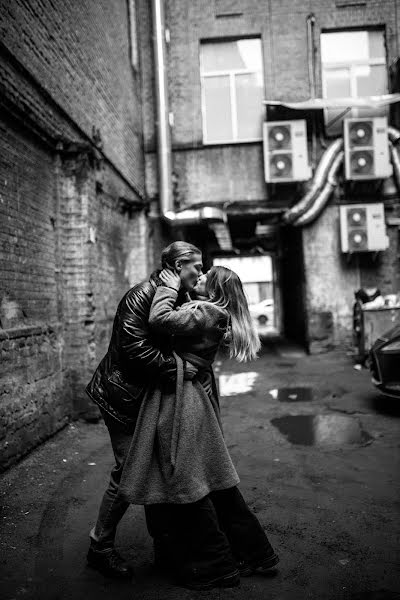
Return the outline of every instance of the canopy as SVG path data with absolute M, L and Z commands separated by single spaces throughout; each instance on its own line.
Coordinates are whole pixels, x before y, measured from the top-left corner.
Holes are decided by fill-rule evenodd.
M 317 110 L 335 108 L 378 108 L 390 104 L 400 102 L 400 93 L 393 94 L 389 94 L 372 96 L 356 97 L 341 97 L 328 99 L 320 98 L 311 99 L 299 102 L 291 102 L 266 100 L 262 102 L 267 105 L 283 106 L 291 109 L 302 110 Z

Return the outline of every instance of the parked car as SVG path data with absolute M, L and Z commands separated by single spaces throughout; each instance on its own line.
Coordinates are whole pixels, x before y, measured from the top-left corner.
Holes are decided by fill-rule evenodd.
M 400 399 L 400 324 L 393 328 L 378 338 L 373 345 L 369 357 L 369 366 L 372 376 L 372 383 L 383 393 Z
M 267 326 L 265 325 L 274 326 L 274 299 L 266 299 L 258 303 L 249 305 L 250 314 L 252 318 L 256 320 L 260 326 Z

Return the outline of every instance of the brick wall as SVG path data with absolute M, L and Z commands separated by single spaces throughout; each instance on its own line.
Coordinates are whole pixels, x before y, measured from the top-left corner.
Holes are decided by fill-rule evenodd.
M 131 203 L 122 204 L 121 199 L 127 191 L 123 183 L 107 166 L 97 167 L 91 164 L 91 157 L 84 153 L 78 153 L 60 160 L 59 172 L 60 214 L 62 237 L 62 256 L 63 320 L 65 324 L 65 359 L 68 366 L 69 385 L 72 389 L 75 415 L 94 416 L 97 412 L 87 399 L 84 388 L 97 364 L 104 354 L 108 345 L 114 316 L 119 300 L 131 286 L 145 278 L 147 273 L 147 218 Z
M 60 326 L 45 326 L 11 328 L 4 331 L 0 329 L 1 376 L 0 381 L 0 438 L 1 456 L 0 469 L 4 469 L 66 424 L 71 413 L 71 394 L 65 384 L 65 366 L 62 359 L 63 345 L 63 338 Z
M 133 194 L 128 185 L 106 164 L 98 167 L 86 152 L 52 154 L 33 136 L 12 121 L 1 122 L 0 161 L 0 249 L 0 342 L 1 360 L 0 383 L 0 442 L 5 453 L 1 465 L 6 467 L 65 424 L 69 416 L 94 418 L 98 411 L 87 399 L 84 388 L 98 362 L 107 349 L 114 315 L 119 300 L 131 286 L 145 278 L 151 265 L 147 259 L 148 247 L 148 226 L 145 214 L 128 196 Z
M 54 2 L 50 0 L 27 2 L 23 0 L 6 0 L 0 4 L 0 29 L 2 42 L 17 60 L 21 63 L 71 119 L 76 123 L 87 136 L 91 137 L 93 126 L 100 130 L 106 154 L 136 188 L 143 194 L 144 187 L 140 87 L 139 75 L 134 72 L 130 64 L 130 45 L 127 1 L 121 0 L 101 0 L 94 3 L 90 0 Z
M 109 331 L 117 304 L 128 288 L 145 278 L 149 269 L 147 236 L 148 232 L 147 218 L 142 209 L 142 205 L 129 198 L 131 190 L 108 166 L 94 167 L 89 156 L 80 153 L 59 159 L 60 226 L 62 231 L 63 288 L 68 292 L 64 304 L 64 319 L 68 321 L 78 314 L 88 327 L 95 321 L 97 325 L 96 341 L 103 341 L 95 352 L 97 360 L 105 348 L 102 331 L 103 326 Z
M 359 258 L 360 274 L 361 287 L 377 287 L 381 290 L 382 294 L 391 294 L 396 292 L 400 292 L 400 229 L 398 225 L 387 225 L 387 234 L 389 238 L 389 243 L 390 251 L 385 251 L 373 257 L 362 255 Z M 386 211 L 386 217 L 390 219 L 390 217 L 393 213 Z M 400 205 L 397 212 L 400 216 Z
M 310 351 L 316 352 L 328 349 L 334 345 L 344 343 L 351 345 L 352 336 L 354 292 L 361 287 L 378 287 L 383 295 L 400 292 L 399 242 L 400 232 L 398 225 L 388 226 L 387 231 L 389 238 L 389 249 L 379 253 L 345 255 L 340 252 L 339 223 L 339 207 L 334 205 L 328 207 L 316 222 L 303 230 L 304 248 L 304 259 L 306 268 L 307 310 L 308 308 Z M 386 218 L 389 219 L 398 214 L 400 207 L 386 207 Z
M 34 137 L 30 136 L 15 123 L 0 121 L 0 353 L 0 442 L 3 467 L 7 465 L 65 424 L 71 412 L 71 396 L 68 388 L 63 384 L 66 368 L 63 358 L 64 339 L 58 311 L 58 291 L 56 282 L 57 256 L 56 206 L 54 179 L 55 167 L 53 157 Z
M 97 193 L 96 199 L 95 242 L 92 255 L 93 262 L 90 270 L 93 293 L 92 301 L 96 311 L 96 361 L 100 360 L 106 351 L 109 342 L 114 314 L 119 301 L 128 289 L 147 277 L 152 268 L 152 264 L 149 258 L 150 251 L 149 230 L 148 220 L 143 212 L 130 212 L 126 207 L 121 213 L 121 208 L 107 189 Z
M 2 323 L 9 327 L 40 322 L 44 319 L 49 322 L 57 322 L 57 294 L 54 274 L 56 268 L 55 249 L 56 245 L 54 183 L 54 167 L 52 155 L 31 137 L 25 137 L 18 126 L 11 127 L 0 120 L 0 210 L 1 220 L 0 239 L 2 255 L 2 271 L 0 283 L 3 293 L 1 299 L 2 313 Z M 14 316 L 9 312 L 12 301 L 17 305 Z
M 337 206 L 328 206 L 316 222 L 303 230 L 304 259 L 306 272 L 306 299 L 309 318 L 309 333 L 310 351 L 315 352 L 329 348 L 343 341 L 349 341 L 352 327 L 352 309 L 354 298 L 354 291 L 360 287 L 360 273 L 354 258 L 350 263 L 340 251 L 339 224 L 339 210 Z
M 1 468 L 5 468 L 58 429 L 71 417 L 96 418 L 97 410 L 87 399 L 83 389 L 107 348 L 117 303 L 130 286 L 144 278 L 153 264 L 147 253 L 152 242 L 145 208 L 140 79 L 131 67 L 127 2 L 56 2 L 43 0 L 33 3 L 18 0 L 0 3 L 0 97 L 2 117 L 0 121 L 0 318 L 0 445 L 2 449 Z
M 187 3 L 180 0 L 167 0 L 166 5 L 166 25 L 169 29 L 171 41 L 167 51 L 170 109 L 175 117 L 172 129 L 173 167 L 181 196 L 186 204 L 208 201 L 214 202 L 251 200 L 266 201 L 269 192 L 264 182 L 262 148 L 261 143 L 226 145 L 221 148 L 204 148 L 202 142 L 202 128 L 199 53 L 199 44 L 202 39 L 216 39 L 256 35 L 262 38 L 265 87 L 265 97 L 269 99 L 300 101 L 310 97 L 310 89 L 307 60 L 307 35 L 306 18 L 311 12 L 316 16 L 315 38 L 317 43 L 316 60 L 317 95 L 321 95 L 319 36 L 322 30 L 347 27 L 385 26 L 389 65 L 398 53 L 398 17 L 393 0 L 376 0 L 345 6 L 335 0 L 315 0 L 305 3 L 300 0 L 270 0 L 262 3 L 257 0 L 239 0 L 234 3 L 235 7 L 228 10 L 214 0 L 202 0 Z M 144 119 L 144 134 L 147 162 L 146 182 L 150 197 L 157 196 L 157 176 L 155 146 L 155 129 L 154 82 L 152 64 L 152 39 L 144 34 L 142 40 Z M 142 23 L 151 22 L 149 3 L 142 3 L 140 17 Z
M 266 207 L 270 206 L 269 191 L 264 182 L 262 144 L 229 144 L 213 147 L 202 145 L 201 91 L 200 86 L 199 45 L 202 39 L 218 39 L 256 35 L 262 38 L 265 86 L 265 97 L 269 99 L 300 101 L 311 96 L 307 59 L 307 15 L 315 14 L 316 68 L 316 94 L 322 96 L 319 37 L 322 31 L 338 28 L 385 26 L 388 66 L 399 54 L 399 11 L 392 0 L 368 0 L 364 2 L 329 0 L 271 0 L 264 2 L 253 0 L 203 0 L 187 3 L 177 0 L 167 0 L 166 25 L 170 30 L 171 41 L 167 51 L 170 109 L 174 115 L 172 133 L 175 198 L 181 206 L 200 202 L 257 201 Z M 378 257 L 366 256 L 356 268 L 354 260 L 347 263 L 339 248 L 337 207 L 333 206 L 315 224 L 304 230 L 304 244 L 309 330 L 308 335 L 312 348 L 317 349 L 348 340 L 351 332 L 351 315 L 354 290 L 361 285 L 377 285 L 386 292 L 399 290 L 398 229 L 390 228 L 390 249 Z M 146 155 L 146 181 L 150 198 L 157 198 L 157 178 L 155 142 L 151 38 L 143 37 L 143 93 L 146 100 L 144 108 L 144 128 Z M 294 203 L 304 193 L 299 185 L 285 203 Z M 280 197 L 286 193 L 277 185 L 274 193 Z M 149 8 L 142 5 L 142 14 L 149 19 Z
M 199 44 L 202 39 L 212 39 L 258 35 L 262 37 L 265 89 L 265 98 L 280 100 L 305 100 L 310 94 L 307 59 L 307 35 L 306 18 L 311 13 L 315 14 L 316 22 L 315 36 L 317 47 L 316 61 L 317 69 L 317 95 L 321 95 L 319 36 L 322 30 L 340 28 L 378 26 L 385 25 L 389 65 L 398 52 L 398 32 L 395 5 L 392 0 L 368 0 L 365 5 L 338 8 L 336 0 L 312 0 L 306 3 L 300 0 L 272 0 L 262 3 L 257 0 L 242 0 L 236 3 L 241 16 L 221 17 L 214 0 L 202 0 L 192 3 L 186 3 L 179 0 L 167 0 L 166 26 L 170 28 L 171 41 L 168 52 L 171 109 L 174 113 L 173 142 L 177 147 L 202 143 L 201 98 L 200 89 Z M 151 125 L 154 108 L 150 96 L 151 82 L 150 71 L 146 70 L 144 92 L 148 94 L 144 112 L 146 119 L 145 139 L 147 144 L 154 144 L 154 129 Z M 146 53 L 143 60 L 147 66 L 152 53 Z

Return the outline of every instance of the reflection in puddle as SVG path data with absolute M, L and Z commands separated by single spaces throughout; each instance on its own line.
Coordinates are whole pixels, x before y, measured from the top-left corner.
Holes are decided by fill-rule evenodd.
M 351 417 L 339 415 L 289 415 L 283 417 L 272 419 L 271 423 L 292 443 L 311 446 L 353 444 L 365 444 L 373 439 L 367 432 L 363 430 L 358 420 Z
M 351 600 L 400 600 L 400 593 L 387 590 L 379 590 L 377 591 L 365 592 L 358 594 L 351 595 Z
M 223 374 L 219 376 L 219 388 L 220 396 L 230 396 L 245 393 L 250 391 L 253 387 L 254 383 L 258 376 L 258 373 L 254 372 L 243 372 L 245 373 L 229 374 Z
M 283 402 L 299 402 L 310 401 L 313 399 L 312 394 L 312 389 L 309 387 L 284 387 L 286 388 L 281 388 L 269 390 L 269 394 L 276 400 Z

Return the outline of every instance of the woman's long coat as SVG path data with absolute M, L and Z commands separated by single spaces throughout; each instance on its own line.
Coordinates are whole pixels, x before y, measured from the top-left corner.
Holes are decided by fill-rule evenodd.
M 188 503 L 197 501 L 212 491 L 230 488 L 238 484 L 239 480 L 224 440 L 220 418 L 218 399 L 212 377 L 211 365 L 228 324 L 228 315 L 225 310 L 209 302 L 190 302 L 174 310 L 178 292 L 166 287 L 159 287 L 155 294 L 150 313 L 149 326 L 160 334 L 173 336 L 178 370 L 176 390 L 172 394 L 157 385 L 145 397 L 140 411 L 131 446 L 125 464 L 119 492 L 132 503 L 141 504 L 170 503 Z M 183 359 L 194 363 L 200 370 L 194 381 L 184 378 Z

